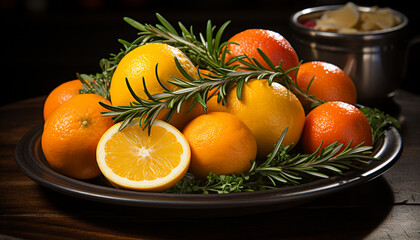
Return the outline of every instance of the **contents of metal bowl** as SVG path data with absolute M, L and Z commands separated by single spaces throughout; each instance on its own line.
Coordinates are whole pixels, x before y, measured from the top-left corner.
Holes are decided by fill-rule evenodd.
M 338 66 L 344 70 L 352 79 L 356 85 L 358 96 L 358 102 L 364 104 L 374 103 L 391 96 L 402 80 L 405 66 L 406 30 L 408 20 L 406 16 L 399 12 L 391 10 L 399 20 L 400 24 L 394 27 L 377 31 L 353 33 L 340 33 L 316 30 L 300 23 L 306 19 L 313 19 L 319 17 L 323 12 L 340 8 L 343 5 L 332 5 L 305 9 L 296 13 L 291 17 L 290 22 L 293 32 L 291 39 L 292 44 L 298 54 L 299 58 L 305 62 L 316 60 L 328 62 Z M 368 11 L 368 7 L 359 7 L 359 11 Z

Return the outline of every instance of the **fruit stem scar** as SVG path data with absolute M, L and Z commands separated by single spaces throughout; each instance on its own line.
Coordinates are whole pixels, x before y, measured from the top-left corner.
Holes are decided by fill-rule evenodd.
M 82 123 L 81 123 L 83 127 L 87 127 L 89 125 L 89 121 L 86 119 L 82 120 Z

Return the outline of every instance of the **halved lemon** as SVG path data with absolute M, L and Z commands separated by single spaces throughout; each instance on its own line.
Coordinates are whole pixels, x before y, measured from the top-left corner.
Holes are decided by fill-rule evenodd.
M 102 136 L 97 147 L 97 159 L 98 165 L 102 173 L 111 183 L 117 187 L 136 190 L 160 192 L 170 188 L 180 181 L 187 171 L 189 166 L 191 154 L 189 145 L 186 139 L 181 132 L 171 125 L 163 121 L 157 120 L 154 123 L 148 136 L 148 128 L 143 130 L 139 125 L 138 119 L 132 121 L 127 127 L 120 131 L 117 131 L 122 123 L 118 123 L 113 126 Z

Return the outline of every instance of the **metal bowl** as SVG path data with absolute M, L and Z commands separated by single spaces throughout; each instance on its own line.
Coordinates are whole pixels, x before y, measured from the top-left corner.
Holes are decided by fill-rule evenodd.
M 390 10 L 398 18 L 400 23 L 396 26 L 388 29 L 367 32 L 353 33 L 340 33 L 315 30 L 304 25 L 301 22 L 308 19 L 313 19 L 319 17 L 323 12 L 338 9 L 344 5 L 331 5 L 304 9 L 292 15 L 290 22 L 292 33 L 290 40 L 298 55 L 304 62 L 316 60 L 329 62 L 343 69 L 352 79 L 356 85 L 358 96 L 358 102 L 364 104 L 374 104 L 384 99 L 393 95 L 394 90 L 398 88 L 402 80 L 405 66 L 405 49 L 407 44 L 406 33 L 408 22 L 407 17 L 403 14 L 394 10 Z M 359 11 L 369 11 L 369 7 L 359 7 Z

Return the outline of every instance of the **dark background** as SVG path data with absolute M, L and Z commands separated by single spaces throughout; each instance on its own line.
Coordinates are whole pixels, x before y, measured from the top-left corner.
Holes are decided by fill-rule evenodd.
M 130 41 L 135 40 L 137 31 L 122 20 L 124 16 L 130 17 L 142 23 L 157 24 L 155 13 L 158 12 L 175 25 L 180 21 L 186 26 L 193 25 L 196 33 L 204 31 L 207 20 L 211 19 L 213 24 L 220 26 L 227 20 L 232 21 L 224 35 L 226 40 L 237 32 L 250 28 L 262 28 L 276 31 L 288 38 L 290 31 L 288 20 L 293 13 L 304 8 L 330 4 L 343 4 L 347 1 L 324 0 L 320 1 L 274 0 L 253 1 L 245 0 L 240 1 L 226 0 L 199 1 L 125 0 L 114 1 L 108 0 L 80 0 L 76 1 L 64 0 L 0 0 L 0 16 L 1 26 L 0 30 L 1 52 L 0 64 L 1 98 L 0 105 L 23 99 L 47 94 L 60 83 L 77 78 L 75 73 L 95 73 L 99 71 L 99 60 L 119 51 L 121 45 L 116 41 L 121 38 Z M 377 1 L 352 1 L 356 4 L 366 6 L 378 5 L 382 7 L 390 7 L 407 15 L 409 19 L 409 37 L 420 35 L 418 10 L 413 0 L 387 1 Z M 409 56 L 409 69 L 407 77 L 401 87 L 419 94 L 419 87 L 416 67 L 420 46 L 415 46 Z

